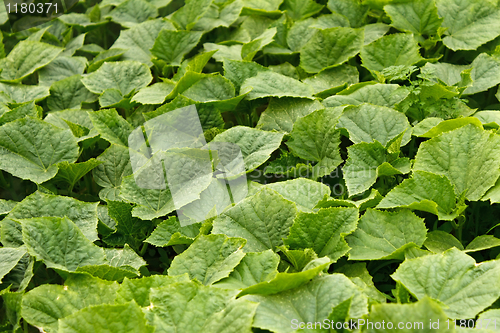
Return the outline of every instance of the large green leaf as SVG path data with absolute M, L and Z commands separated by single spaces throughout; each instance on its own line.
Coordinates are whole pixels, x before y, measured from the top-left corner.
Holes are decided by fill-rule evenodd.
M 359 82 L 359 71 L 354 67 L 347 64 L 323 70 L 319 73 L 312 77 L 304 79 L 304 82 L 312 86 L 315 92 L 315 95 L 323 98 L 342 90 L 348 86 Z
M 128 147 L 128 138 L 133 129 L 132 125 L 119 115 L 115 109 L 105 109 L 98 111 L 89 111 L 88 114 L 91 121 L 95 129 L 98 131 L 102 138 L 113 144 Z
M 361 292 L 348 278 L 341 274 L 334 274 L 319 277 L 300 287 L 274 295 L 248 295 L 243 298 L 259 303 L 253 326 L 279 333 L 288 333 L 296 331 L 300 322 L 309 322 L 313 323 L 319 321 L 323 322 L 331 314 L 334 307 L 347 300 L 352 299 L 349 313 L 351 317 L 356 318 L 361 316 L 367 313 L 367 299 Z
M 151 73 L 147 65 L 134 61 L 125 61 L 121 62 L 106 62 L 96 71 L 85 76 L 82 80 L 82 82 L 89 91 L 97 94 L 101 94 L 108 89 L 116 89 L 124 96 L 128 94 L 134 90 L 138 90 L 148 85 L 152 79 Z
M 422 60 L 423 59 L 420 54 L 418 45 L 412 34 L 397 33 L 395 34 L 385 36 L 371 43 L 363 48 L 360 55 L 364 66 L 370 70 L 379 72 L 386 68 L 391 66 L 408 65 L 412 65 Z
M 392 3 L 385 6 L 384 9 L 391 19 L 393 26 L 400 30 L 422 35 L 436 35 L 443 21 L 443 19 L 438 16 L 438 11 L 434 0 L 416 0 L 416 1 L 397 3 Z
M 49 87 L 42 85 L 29 85 L 19 84 L 1 83 L 0 81 L 0 90 L 6 95 L 3 95 L 9 98 L 9 102 L 12 101 L 18 103 L 23 103 L 27 102 L 32 101 L 38 102 L 49 96 Z
M 105 257 L 104 250 L 93 243 L 85 237 L 76 224 L 67 218 L 51 217 L 37 217 L 29 219 L 19 220 L 22 226 L 23 234 L 23 240 L 30 254 L 34 256 L 39 260 L 43 261 L 47 267 L 68 271 L 75 271 L 79 267 L 87 265 L 97 265 L 105 263 Z
M 265 97 L 288 97 L 311 98 L 314 93 L 313 88 L 309 85 L 287 76 L 271 71 L 259 72 L 253 77 L 246 79 L 241 86 L 241 94 L 248 92 L 247 99 L 252 100 Z
M 340 27 L 336 27 L 317 31 L 312 37 L 300 50 L 300 64 L 303 69 L 310 73 L 317 73 L 327 68 L 342 64 L 360 52 L 363 46 L 364 38 L 364 30 Z
M 349 248 L 344 239 L 345 236 L 353 232 L 356 228 L 358 217 L 358 210 L 355 208 L 327 208 L 319 210 L 317 213 L 308 213 L 300 212 L 294 222 L 290 230 L 290 235 L 283 242 L 292 249 L 311 248 L 320 256 L 327 256 L 332 260 L 336 261 L 348 252 Z
M 267 250 L 262 252 L 251 252 L 246 254 L 240 262 L 229 275 L 229 276 L 217 282 L 214 286 L 221 288 L 234 289 L 244 289 L 262 282 L 270 282 L 278 273 L 279 256 L 271 250 Z
M 0 169 L 7 171 L 17 177 L 30 180 L 37 183 L 42 183 L 54 177 L 58 170 L 57 163 L 66 161 L 71 163 L 77 160 L 79 153 L 78 145 L 75 138 L 69 130 L 64 130 L 36 118 L 27 117 L 6 124 L 0 127 Z
M 455 332 L 455 323 L 450 321 L 439 304 L 426 296 L 417 302 L 408 304 L 381 304 L 375 305 L 367 319 L 361 322 L 365 332 L 373 333 L 378 332 L 387 332 L 382 327 L 378 328 L 367 323 L 380 323 L 384 322 L 384 328 L 397 330 L 402 333 L 410 333 L 415 332 L 430 333 L 434 332 L 451 333 Z
M 103 163 L 96 166 L 96 168 L 92 170 L 93 178 L 98 185 L 104 187 L 99 194 L 101 198 L 118 201 L 120 188 L 123 177 L 125 177 L 132 174 L 132 168 L 130 162 L 129 152 L 127 148 L 121 145 L 111 144 L 101 155 L 97 157 L 97 161 L 101 161 Z
M 200 224 L 192 224 L 184 226 L 181 226 L 179 221 L 177 217 L 171 217 L 159 224 L 151 234 L 145 241 L 146 242 L 154 245 L 160 247 L 176 245 L 183 244 L 189 245 L 193 243 L 194 239 L 199 235 L 200 231 Z
M 81 81 L 81 75 L 74 75 L 56 82 L 52 84 L 50 91 L 51 95 L 47 98 L 47 106 L 52 111 L 62 110 L 74 108 L 80 108 L 83 102 L 93 102 L 98 98 L 85 87 Z
M 172 20 L 180 26 L 181 30 L 190 30 L 203 15 L 208 11 L 210 6 L 213 1 L 211 0 L 187 0 L 183 6 L 172 15 Z
M 365 18 L 368 12 L 369 7 L 363 4 L 357 0 L 329 0 L 327 6 L 331 11 L 345 16 L 347 17 L 351 26 L 356 28 L 362 26 Z
M 423 171 L 415 171 L 411 178 L 405 180 L 400 184 L 392 189 L 382 200 L 377 206 L 377 208 L 387 208 L 406 207 L 412 209 L 424 211 L 437 215 L 440 220 L 453 220 L 460 214 L 465 207 L 464 205 L 457 205 L 457 200 L 453 186 L 447 177 Z
M 85 57 L 81 57 L 59 56 L 51 62 L 46 66 L 37 71 L 39 78 L 39 82 L 41 85 L 45 85 L 49 86 L 56 82 L 71 76 L 76 75 L 80 75 L 84 73 L 86 65 L 88 61 Z
M 147 20 L 158 16 L 158 11 L 156 7 L 150 3 L 144 0 L 126 0 L 110 12 L 107 17 L 111 18 L 111 20 L 118 23 L 124 27 L 132 27 Z
M 159 33 L 163 29 L 174 29 L 173 25 L 167 21 L 158 19 L 154 20 L 149 20 L 134 26 L 132 28 L 125 30 L 121 30 L 118 38 L 110 48 L 126 49 L 128 51 L 124 53 L 122 57 L 126 60 L 135 60 L 144 63 L 149 66 L 152 66 L 151 55 L 150 49 L 152 48 Z
M 4 277 L 16 266 L 21 259 L 26 253 L 26 248 L 23 246 L 15 248 L 4 247 L 0 248 L 0 262 L 1 260 L 0 269 L 0 283 Z
M 188 273 L 191 279 L 196 279 L 205 285 L 210 285 L 228 276 L 240 262 L 245 255 L 241 248 L 245 245 L 246 241 L 240 238 L 229 238 L 224 235 L 210 235 L 206 236 L 202 236 L 195 241 L 186 251 L 175 257 L 167 273 L 172 276 Z
M 489 188 L 493 186 L 500 175 L 500 171 L 497 167 L 500 162 L 500 137 L 471 125 L 467 125 L 443 134 L 421 144 L 415 159 L 414 170 L 426 171 L 446 176 L 455 187 L 455 193 L 459 195 L 465 192 L 465 197 L 469 200 L 478 200 Z
M 90 241 L 94 241 L 98 239 L 96 230 L 97 226 L 97 220 L 96 203 L 87 203 L 68 197 L 45 194 L 38 191 L 27 197 L 15 206 L 2 222 L 1 235 L 2 233 L 2 244 L 5 246 L 18 246 L 22 245 L 21 225 L 13 220 L 26 219 L 36 217 L 52 216 L 61 217 L 66 216 L 74 222 L 83 233 Z
M 292 19 L 297 20 L 303 19 L 314 15 L 322 10 L 323 6 L 319 4 L 312 0 L 308 0 L 304 1 L 300 0 L 285 0 L 283 4 L 282 9 L 286 11 L 286 12 Z
M 256 304 L 245 300 L 234 300 L 235 292 L 231 291 L 202 285 L 198 283 L 188 282 L 179 282 L 163 287 L 152 289 L 151 294 L 151 304 L 146 315 L 150 322 L 163 332 L 186 332 L 201 333 L 231 332 L 229 328 L 234 329 L 234 332 L 250 333 L 252 319 L 255 312 Z
M 372 186 L 380 176 L 391 176 L 401 174 L 405 174 L 410 172 L 410 162 L 408 158 L 401 158 L 392 160 L 388 158 L 385 148 L 377 141 L 370 143 L 362 142 L 348 147 L 348 159 L 344 167 L 344 177 L 348 190 L 350 196 L 364 192 Z
M 371 84 L 360 87 L 353 91 L 349 89 L 344 90 L 333 96 L 326 98 L 322 103 L 327 107 L 333 107 L 345 105 L 358 105 L 366 103 L 393 108 L 401 102 L 408 96 L 410 92 L 407 88 L 394 84 Z
M 497 37 L 500 33 L 500 11 L 495 2 L 491 1 L 471 0 L 437 0 L 438 13 L 444 19 L 443 23 L 443 27 L 447 28 L 443 42 L 447 47 L 453 50 L 473 50 L 477 48 L 481 45 Z
M 247 241 L 245 248 L 245 252 L 255 252 L 273 249 L 283 244 L 283 240 L 288 234 L 296 214 L 296 208 L 295 204 L 285 199 L 279 194 L 273 190 L 264 188 L 256 194 L 245 199 L 233 207 L 224 212 L 220 217 L 216 218 L 214 222 L 213 233 L 218 234 L 225 234 L 231 237 L 238 237 L 245 238 Z
M 0 76 L 0 80 L 10 82 L 18 82 L 32 73 L 36 70 L 46 65 L 56 58 L 62 51 L 61 48 L 48 44 L 36 41 L 27 40 L 17 43 L 7 57 L 0 60 L 0 66 L 2 69 Z
M 272 152 L 279 148 L 283 135 L 282 133 L 269 132 L 243 126 L 236 126 L 216 136 L 213 140 L 213 142 L 226 142 L 235 144 L 240 147 L 247 172 L 252 171 L 269 159 Z
M 58 332 L 59 324 L 58 320 L 66 317 L 88 306 L 113 303 L 118 289 L 118 283 L 105 281 L 98 278 L 92 277 L 87 274 L 71 274 L 65 281 L 64 285 L 45 284 L 31 290 L 22 298 L 22 308 L 23 318 L 32 325 L 40 328 L 47 332 Z
M 294 125 L 287 145 L 294 154 L 308 161 L 319 162 L 313 167 L 311 178 L 318 178 L 330 174 L 342 161 L 339 151 L 340 137 L 340 131 L 334 127 L 343 108 L 328 108 L 312 112 L 308 115 L 298 119 Z
M 261 115 L 257 127 L 267 131 L 275 130 L 290 133 L 296 120 L 311 113 L 312 112 L 323 108 L 320 102 L 316 100 L 292 98 L 272 98 L 269 103 L 268 107 L 266 109 Z
M 377 141 L 386 146 L 406 130 L 408 131 L 410 127 L 407 117 L 403 114 L 390 108 L 367 104 L 363 104 L 344 111 L 337 124 L 337 128 L 345 128 L 349 134 L 349 138 L 353 143 L 370 142 Z
M 352 235 L 348 235 L 346 239 L 350 247 L 349 256 L 349 260 L 367 260 L 390 259 L 404 259 L 404 249 L 414 246 L 421 247 L 424 242 L 427 230 L 422 219 L 418 217 L 408 210 L 401 210 L 393 213 L 389 212 L 383 212 L 371 209 L 368 209 L 359 221 L 358 227 Z
M 105 304 L 87 307 L 64 318 L 59 321 L 59 332 L 64 333 L 102 332 L 105 331 L 111 333 L 129 332 L 134 333 L 153 333 L 155 328 L 147 325 L 144 314 L 136 303 L 132 302 L 128 304 L 118 305 Z
M 304 178 L 298 178 L 296 179 L 272 183 L 265 186 L 275 191 L 282 195 L 286 199 L 296 203 L 297 210 L 305 212 L 312 212 L 316 205 L 326 196 L 330 196 L 330 188 L 324 184 Z
M 154 45 L 151 49 L 151 53 L 159 59 L 165 61 L 168 65 L 179 66 L 184 56 L 196 46 L 200 40 L 204 32 L 182 31 L 175 31 L 164 29 L 159 34 L 155 41 Z
M 391 277 L 405 286 L 418 300 L 426 296 L 439 301 L 446 306 L 443 310 L 449 318 L 463 319 L 472 318 L 494 302 L 500 295 L 500 280 L 496 279 L 500 270 L 500 261 L 496 260 L 483 262 L 479 264 L 471 257 L 456 248 L 453 248 L 441 254 L 429 255 L 406 261 L 401 265 Z

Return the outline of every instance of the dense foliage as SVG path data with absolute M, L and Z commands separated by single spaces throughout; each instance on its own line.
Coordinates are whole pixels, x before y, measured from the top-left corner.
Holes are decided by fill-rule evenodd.
M 475 333 L 500 331 L 500 136 L 500 3 L 496 0 L 190 0 L 185 3 L 173 0 L 81 0 L 62 16 L 28 29 L 33 20 L 11 17 L 1 10 L 0 71 L 0 259 L 1 329 L 13 332 L 257 332 L 330 331 L 332 321 L 338 331 L 385 332 L 402 321 L 401 332 L 466 332 L 477 323 Z M 212 175 L 186 189 L 160 189 L 139 187 L 130 157 L 129 142 L 134 129 L 154 124 L 159 116 L 195 104 L 205 142 L 228 142 L 240 146 L 248 183 L 246 195 L 221 211 L 199 217 L 204 197 L 218 197 Z M 164 163 L 166 177 L 186 177 L 193 168 L 179 154 Z M 180 213 L 202 222 L 181 226 Z M 352 325 L 370 321 L 372 325 Z

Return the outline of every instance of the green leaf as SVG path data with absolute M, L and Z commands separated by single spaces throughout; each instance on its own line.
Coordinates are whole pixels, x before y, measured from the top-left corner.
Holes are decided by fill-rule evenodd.
M 469 95 L 488 90 L 493 87 L 500 83 L 500 59 L 496 57 L 483 53 L 482 53 L 474 59 L 470 66 L 472 69 L 471 74 L 471 78 L 473 82 L 471 86 L 467 87 L 463 93 L 463 95 Z
M 197 45 L 201 38 L 204 32 L 184 31 L 174 31 L 163 29 L 159 34 L 155 41 L 154 45 L 151 49 L 151 53 L 156 57 L 164 61 L 169 65 L 176 66 L 180 66 L 183 57 Z
M 121 30 L 118 38 L 111 47 L 111 49 L 116 48 L 129 50 L 123 54 L 122 58 L 125 60 L 131 60 L 138 61 L 145 64 L 150 67 L 153 65 L 151 58 L 152 55 L 150 49 L 154 46 L 155 40 L 162 29 L 168 29 L 175 30 L 174 26 L 170 22 L 161 19 L 149 20 L 134 26 L 126 30 Z
M 50 95 L 48 86 L 36 85 L 32 85 L 14 84 L 4 83 L 0 82 L 0 89 L 10 100 L 17 103 L 23 103 L 33 101 L 37 102 L 42 100 Z
M 391 275 L 393 279 L 403 284 L 418 300 L 426 296 L 441 302 L 447 307 L 443 309 L 448 317 L 456 319 L 472 318 L 489 306 L 499 297 L 500 291 L 497 287 L 500 283 L 495 277 L 499 275 L 500 264 L 498 260 L 487 261 L 477 264 L 474 259 L 458 249 L 453 248 L 441 254 L 430 255 L 406 261 L 399 266 L 395 273 Z
M 316 205 L 326 196 L 330 196 L 330 188 L 324 184 L 304 178 L 298 178 L 292 180 L 282 181 L 269 184 L 266 187 L 271 189 L 279 193 L 286 199 L 295 203 L 298 210 L 304 212 L 312 212 Z
M 435 230 L 427 233 L 427 238 L 424 243 L 424 246 L 430 251 L 436 253 L 442 253 L 454 247 L 460 250 L 464 250 L 462 243 L 452 235 L 444 231 L 440 230 Z
M 343 15 L 348 18 L 351 26 L 355 28 L 362 26 L 364 23 L 365 18 L 368 12 L 369 7 L 363 4 L 357 0 L 329 0 L 327 6 L 330 11 Z
M 105 257 L 103 249 L 95 245 L 85 237 L 76 224 L 67 218 L 51 217 L 37 217 L 29 219 L 19 220 L 22 226 L 23 241 L 26 245 L 28 252 L 31 255 L 44 262 L 47 267 L 54 268 L 66 271 L 74 271 L 79 267 L 87 265 L 97 265 L 105 263 Z M 64 243 L 64 247 L 59 246 Z
M 496 167 L 500 162 L 500 138 L 495 135 L 471 125 L 467 125 L 440 135 L 421 144 L 415 159 L 414 170 L 426 171 L 446 176 L 455 187 L 455 193 L 459 195 L 464 192 L 467 199 L 472 201 L 479 200 L 489 188 L 493 186 L 500 175 L 500 171 Z
M 125 49 L 114 48 L 112 49 L 106 50 L 99 53 L 92 61 L 89 65 L 87 71 L 89 73 L 94 71 L 100 68 L 104 62 L 109 62 L 117 60 L 119 60 L 122 56 L 127 50 Z
M 311 85 L 313 88 L 316 96 L 324 98 L 343 90 L 348 86 L 359 82 L 359 73 L 356 67 L 348 65 L 343 65 L 323 70 L 312 77 L 304 79 L 304 83 Z
M 284 241 L 285 245 L 289 245 L 291 249 L 300 249 L 311 248 L 320 256 L 328 256 L 331 260 L 335 261 L 347 253 L 349 249 L 344 239 L 345 236 L 353 232 L 356 228 L 358 217 L 358 210 L 355 208 L 327 208 L 319 210 L 317 213 L 309 213 L 299 212 L 290 230 L 290 235 Z
M 172 82 L 159 82 L 149 86 L 145 87 L 139 90 L 137 94 L 136 93 L 131 100 L 142 104 L 162 104 L 165 100 L 167 96 L 171 93 L 175 86 Z
M 275 26 L 266 30 L 259 36 L 250 42 L 243 45 L 241 52 L 241 56 L 243 60 L 252 60 L 257 53 L 259 51 L 274 40 L 277 30 Z
M 132 168 L 130 162 L 129 152 L 127 148 L 121 145 L 111 144 L 102 154 L 97 157 L 97 161 L 102 162 L 102 163 L 98 165 L 92 170 L 93 178 L 98 185 L 104 187 L 105 189 L 101 190 L 100 195 L 106 189 L 108 189 L 106 197 L 101 199 L 107 198 L 110 200 L 118 201 L 119 193 L 123 177 L 125 177 L 132 174 Z
M 345 110 L 338 121 L 337 128 L 345 128 L 349 134 L 349 139 L 354 143 L 369 142 L 377 141 L 386 146 L 405 131 L 409 129 L 410 125 L 406 116 L 402 113 L 386 107 L 367 104 L 362 105 Z
M 49 216 L 62 217 L 66 216 L 73 221 L 88 239 L 93 242 L 98 239 L 96 230 L 97 224 L 97 216 L 96 209 L 97 203 L 88 203 L 79 201 L 73 198 L 61 196 L 45 194 L 38 191 L 22 199 L 2 221 L 1 233 L 2 237 L 1 241 L 4 246 L 18 246 L 22 245 L 21 225 L 13 220 L 26 219 L 36 217 L 45 217 Z
M 47 284 L 42 285 L 31 290 L 23 296 L 21 309 L 23 317 L 28 323 L 41 329 L 47 332 L 58 332 L 59 324 L 58 320 L 66 317 L 88 306 L 110 303 L 113 303 L 118 289 L 118 283 L 105 281 L 98 278 L 92 277 L 87 274 L 70 274 L 63 285 Z
M 227 100 L 233 98 L 235 94 L 234 88 L 232 84 L 229 80 L 224 77 L 220 75 L 212 75 L 203 77 L 193 84 L 188 88 L 182 92 L 183 96 L 188 98 L 197 102 L 209 102 Z
M 211 142 L 226 142 L 235 144 L 240 147 L 244 162 L 246 171 L 249 172 L 254 170 L 268 160 L 272 152 L 279 148 L 283 135 L 282 133 L 268 132 L 243 126 L 235 126 L 216 136 Z
M 334 272 L 341 273 L 348 277 L 353 283 L 363 290 L 364 294 L 368 296 L 369 300 L 374 300 L 377 302 L 384 303 L 387 299 L 386 295 L 379 291 L 375 286 L 373 282 L 373 279 L 366 267 L 366 262 L 356 262 L 356 263 L 345 265 L 341 267 Z
M 438 13 L 444 19 L 443 23 L 443 27 L 447 28 L 443 42 L 446 46 L 454 51 L 461 50 L 473 50 L 477 48 L 481 45 L 497 37 L 500 33 L 500 11 L 497 6 L 493 1 L 470 0 L 437 0 Z
M 380 304 L 374 305 L 370 314 L 366 320 L 360 321 L 367 328 L 363 331 L 372 333 L 379 332 L 384 332 L 385 330 L 376 328 L 367 323 L 385 323 L 384 327 L 395 329 L 399 332 L 405 333 L 416 332 L 424 332 L 428 333 L 435 332 L 450 333 L 455 332 L 455 322 L 451 321 L 451 325 L 449 325 L 450 321 L 440 305 L 426 296 L 417 302 L 408 304 Z
M 0 80 L 10 82 L 19 82 L 24 78 L 31 74 L 38 69 L 46 65 L 56 58 L 61 53 L 62 49 L 45 43 L 27 40 L 17 43 L 7 57 L 0 60 L 0 65 L 3 69 L 0 75 Z
M 431 173 L 422 171 L 415 171 L 410 179 L 406 179 L 400 184 L 392 189 L 382 200 L 377 206 L 377 208 L 389 208 L 404 207 L 412 209 L 424 211 L 437 215 L 440 220 L 453 220 L 467 207 L 463 205 L 457 205 L 457 201 L 454 189 L 448 178 Z
M 465 252 L 474 252 L 492 248 L 500 246 L 500 240 L 497 238 L 491 235 L 481 235 L 476 237 L 469 243 L 465 249 Z
M 147 65 L 134 61 L 124 61 L 120 62 L 106 62 L 96 71 L 85 76 L 81 81 L 89 91 L 98 94 L 102 94 L 107 89 L 116 89 L 124 96 L 135 90 L 138 90 L 148 85 L 152 80 L 152 75 Z
M 218 27 L 228 27 L 232 25 L 238 18 L 241 12 L 243 4 L 239 1 L 228 1 L 221 5 L 222 7 L 212 3 L 208 9 L 202 17 L 196 22 L 192 28 L 193 30 L 202 31 L 209 31 L 214 29 Z
M 54 83 L 74 75 L 80 75 L 84 73 L 86 65 L 88 61 L 85 57 L 81 57 L 59 56 L 51 62 L 46 66 L 38 70 L 39 84 L 43 86 L 50 86 Z
M 151 324 L 161 328 L 168 332 L 191 332 L 198 333 L 205 332 L 210 327 L 216 326 L 219 324 L 228 324 L 233 321 L 237 333 L 241 328 L 244 333 L 248 333 L 254 311 L 254 307 L 247 307 L 248 302 L 242 303 L 234 300 L 235 292 L 207 286 L 205 286 L 197 282 L 178 282 L 163 287 L 152 289 L 150 298 L 151 302 L 146 316 Z M 234 311 L 238 304 L 244 306 L 246 311 Z M 237 319 L 237 315 L 242 315 L 241 321 Z M 209 332 L 219 332 L 217 329 Z M 245 330 L 239 325 L 246 326 Z
M 99 111 L 89 111 L 88 113 L 89 117 L 92 122 L 94 127 L 99 133 L 101 137 L 113 144 L 128 147 L 128 139 L 133 129 L 132 125 L 119 115 L 115 109 L 104 109 Z
M 36 118 L 27 117 L 6 124 L 0 127 L 0 169 L 7 171 L 17 177 L 30 180 L 37 183 L 42 183 L 54 177 L 58 170 L 58 163 L 66 161 L 71 163 L 75 162 L 79 155 L 78 146 L 75 138 L 68 130 L 64 130 Z
M 106 17 L 117 23 L 118 23 L 124 27 L 130 28 L 151 18 L 154 18 L 158 16 L 158 11 L 156 7 L 148 2 L 143 0 L 126 0 L 118 6 L 113 9 Z
M 270 282 L 278 273 L 279 256 L 271 250 L 267 250 L 262 252 L 251 252 L 246 254 L 240 262 L 229 275 L 229 276 L 219 281 L 214 284 L 215 287 L 227 289 L 244 289 L 262 282 Z
M 212 233 L 217 234 L 225 234 L 231 237 L 238 237 L 245 238 L 247 241 L 245 248 L 245 252 L 253 252 L 264 251 L 268 249 L 274 249 L 283 244 L 283 240 L 288 234 L 296 214 L 296 208 L 295 204 L 285 199 L 278 193 L 265 187 L 256 194 L 245 199 L 226 211 L 220 216 L 214 220 Z
M 312 168 L 312 178 L 318 178 L 329 174 L 337 168 L 342 162 L 339 151 L 340 137 L 340 132 L 335 127 L 342 108 L 329 108 L 318 110 L 297 120 L 290 135 L 290 140 L 286 143 L 294 154 L 306 160 L 319 162 Z
M 104 304 L 85 308 L 66 317 L 60 320 L 59 325 L 59 332 L 64 333 L 92 332 L 105 331 L 112 333 L 126 332 L 137 333 L 153 333 L 155 328 L 146 324 L 144 314 L 136 303 L 132 302 L 128 304 L 116 305 Z
M 358 105 L 366 103 L 393 108 L 403 101 L 408 96 L 410 92 L 407 88 L 394 84 L 370 84 L 361 87 L 353 91 L 349 89 L 349 88 L 340 92 L 336 95 L 326 98 L 322 103 L 327 107 L 335 107 L 345 105 Z
M 0 117 L 0 125 L 19 119 L 25 118 L 26 117 L 41 118 L 42 112 L 43 110 L 33 102 L 26 102 L 17 107 L 16 107 L 11 110 L 4 112 Z
M 191 279 L 196 279 L 205 285 L 210 285 L 228 276 L 240 262 L 245 255 L 241 248 L 245 245 L 246 241 L 240 238 L 229 238 L 224 235 L 203 235 L 192 243 L 187 250 L 175 257 L 167 273 L 172 276 L 188 273 Z
M 51 111 L 55 111 L 76 108 L 80 108 L 82 103 L 84 102 L 88 103 L 96 100 L 97 96 L 92 93 L 85 87 L 81 81 L 81 75 L 74 75 L 56 82 L 52 84 L 50 91 L 51 95 L 47 98 L 47 106 Z
M 421 247 L 424 242 L 427 230 L 422 219 L 418 217 L 408 210 L 402 210 L 392 213 L 368 209 L 359 221 L 358 227 L 354 233 L 346 237 L 347 242 L 351 248 L 349 255 L 350 260 L 404 259 L 404 250 L 408 247 L 414 246 Z
M 190 30 L 203 15 L 208 11 L 210 6 L 213 1 L 211 0 L 190 0 L 186 1 L 184 6 L 183 6 L 172 15 L 172 20 L 180 26 L 181 30 Z
M 364 36 L 364 30 L 340 27 L 336 27 L 317 31 L 312 37 L 300 50 L 300 65 L 307 73 L 317 73 L 327 68 L 342 64 L 360 52 L 363 46 Z
M 138 251 L 143 241 L 151 230 L 151 222 L 147 221 L 143 221 L 131 215 L 132 209 L 129 203 L 114 201 L 107 201 L 108 215 L 116 222 L 116 231 L 104 239 L 107 244 L 117 246 L 123 246 L 128 243 L 134 250 Z
M 305 284 L 322 273 L 320 272 L 327 270 L 331 263 L 330 259 L 326 257 L 321 258 L 310 261 L 302 271 L 291 273 L 279 273 L 272 279 L 268 281 L 264 281 L 246 288 L 241 291 L 238 295 L 238 297 L 249 294 L 260 295 L 266 295 L 277 294 L 287 290 L 295 289 Z M 296 253 L 301 251 L 292 251 Z
M 193 243 L 195 239 L 200 233 L 200 224 L 193 224 L 182 226 L 181 225 L 177 217 L 169 217 L 168 219 L 160 223 L 151 234 L 145 241 L 146 242 L 156 246 L 161 247 L 184 244 L 189 245 Z
M 479 128 L 480 129 L 484 129 L 481 123 L 476 117 L 467 117 L 463 118 L 451 119 L 443 121 L 441 120 L 433 127 L 431 122 L 424 124 L 424 121 L 418 124 L 421 125 L 418 129 L 422 129 L 422 134 L 419 133 L 413 134 L 420 137 L 431 138 L 436 137 L 441 134 L 447 132 L 451 131 L 458 128 L 471 124 Z M 425 126 L 429 125 L 432 126 L 430 129 L 426 130 Z M 427 121 L 434 118 L 425 118 Z
M 150 305 L 150 295 L 154 288 L 159 288 L 179 282 L 189 282 L 190 280 L 187 274 L 178 276 L 154 275 L 138 279 L 131 279 L 125 278 L 123 282 L 120 285 L 116 297 L 116 303 L 126 303 L 134 300 L 140 307 L 146 307 Z
M 322 10 L 323 6 L 317 3 L 313 0 L 301 1 L 303 0 L 285 0 L 281 8 L 286 11 L 287 15 L 291 17 L 294 20 L 299 20 L 307 18 L 316 14 Z
M 390 30 L 390 26 L 383 23 L 374 23 L 363 26 L 365 32 L 364 37 L 364 45 L 367 45 L 378 39 L 382 37 Z
M 409 66 L 415 64 L 423 59 L 420 54 L 418 45 L 412 34 L 397 33 L 395 34 L 385 36 L 371 43 L 363 48 L 360 54 L 363 66 L 372 71 L 381 71 L 385 68 L 392 66 L 405 65 Z
M 434 0 L 415 0 L 417 1 L 398 3 L 394 3 L 384 6 L 384 10 L 388 14 L 392 21 L 392 26 L 402 31 L 410 32 L 419 35 L 436 35 L 443 21 L 443 19 L 438 16 L 438 11 Z
M 92 158 L 87 161 L 79 163 L 74 163 L 62 162 L 57 165 L 59 169 L 57 174 L 55 178 L 56 181 L 61 180 L 69 184 L 72 188 L 83 176 L 102 163 L 102 162 Z
M 291 132 L 294 124 L 298 119 L 311 113 L 316 110 L 322 109 L 323 108 L 320 102 L 316 100 L 291 98 L 284 97 L 282 98 L 271 98 L 267 108 L 262 114 L 257 125 L 258 128 L 268 131 L 274 130 L 287 133 Z
M 233 60 L 229 58 L 224 58 L 223 61 L 224 72 L 224 76 L 230 80 L 233 84 L 236 90 L 239 91 L 241 86 L 246 79 L 256 76 L 260 72 L 270 71 L 269 69 L 254 62 Z
M 4 247 L 0 248 L 0 256 L 1 260 L 0 271 L 0 283 L 2 280 L 18 263 L 21 259 L 26 253 L 26 249 L 23 245 L 22 247 L 14 248 Z
M 312 87 L 306 84 L 287 76 L 270 71 L 256 73 L 258 74 L 245 80 L 241 87 L 241 94 L 249 92 L 246 98 L 250 100 L 266 97 L 293 97 L 312 98 L 314 91 Z
M 410 172 L 410 162 L 408 158 L 400 158 L 390 162 L 386 154 L 386 149 L 377 141 L 370 143 L 362 142 L 348 147 L 348 159 L 344 167 L 344 177 L 348 190 L 350 196 L 357 194 L 362 193 L 371 187 L 380 176 L 391 176 L 401 174 L 405 174 Z
M 348 278 L 341 274 L 333 274 L 319 277 L 300 287 L 274 295 L 267 295 L 263 296 L 257 295 L 245 296 L 244 299 L 254 301 L 259 303 L 253 325 L 256 327 L 269 330 L 280 333 L 291 332 L 297 328 L 300 322 L 309 322 L 313 323 L 328 318 L 334 307 L 346 300 L 352 298 L 352 302 L 349 311 L 350 317 L 357 318 L 367 313 L 367 299 L 361 292 Z

